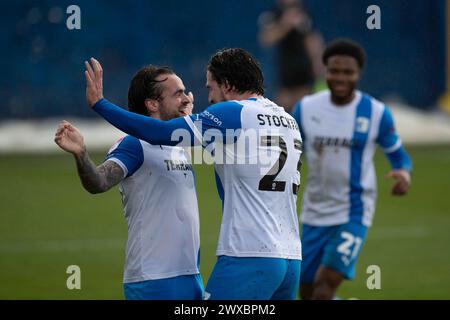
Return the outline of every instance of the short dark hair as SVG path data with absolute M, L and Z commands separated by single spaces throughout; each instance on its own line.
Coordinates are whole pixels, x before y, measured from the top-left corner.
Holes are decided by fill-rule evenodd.
M 343 55 L 353 57 L 357 62 L 361 70 L 365 63 L 366 55 L 364 50 L 361 45 L 351 40 L 347 39 L 337 39 L 330 43 L 326 48 L 323 54 L 322 59 L 323 63 L 327 66 L 328 59 L 333 56 L 338 55 Z
M 174 74 L 174 71 L 168 67 L 162 66 L 147 65 L 137 72 L 131 81 L 128 92 L 128 109 L 132 112 L 145 115 L 149 115 L 145 105 L 145 100 L 148 99 L 158 100 L 162 94 L 162 90 L 160 83 L 164 82 L 166 79 L 159 81 L 155 79 L 160 75 L 166 74 L 169 75 Z
M 260 95 L 264 95 L 264 78 L 258 61 L 248 52 L 240 48 L 221 49 L 211 57 L 208 64 L 207 69 L 211 74 L 214 80 L 220 85 L 227 83 L 235 90 L 240 93 L 249 92 L 255 93 Z

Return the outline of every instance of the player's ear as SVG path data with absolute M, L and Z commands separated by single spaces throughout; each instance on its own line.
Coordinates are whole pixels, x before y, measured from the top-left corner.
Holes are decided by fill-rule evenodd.
M 233 87 L 228 83 L 230 82 L 226 81 L 222 84 L 222 89 L 225 94 L 226 94 L 230 93 L 233 89 Z
M 157 100 L 151 99 L 145 99 L 144 103 L 149 115 L 152 114 L 153 114 L 159 110 L 159 104 Z

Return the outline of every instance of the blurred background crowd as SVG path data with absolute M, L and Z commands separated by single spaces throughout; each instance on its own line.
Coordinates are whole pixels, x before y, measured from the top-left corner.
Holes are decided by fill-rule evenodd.
M 105 69 L 105 93 L 113 101 L 125 106 L 129 81 L 136 70 L 148 63 L 171 65 L 184 80 L 186 86 L 196 94 L 196 112 L 206 108 L 205 69 L 207 60 L 216 50 L 225 47 L 242 47 L 253 53 L 261 62 L 266 78 L 267 96 L 283 104 L 290 104 L 293 98 L 323 87 L 320 54 L 324 44 L 338 37 L 348 37 L 362 44 L 369 56 L 360 87 L 379 99 L 399 102 L 425 110 L 436 110 L 440 104 L 445 104 L 447 51 L 446 0 L 424 1 L 420 0 L 372 1 L 295 0 L 223 1 L 198 0 L 188 2 L 180 0 L 118 2 L 77 0 L 81 15 L 81 30 L 69 30 L 66 26 L 67 8 L 73 2 L 48 0 L 38 1 L 2 1 L 0 8 L 2 15 L 0 22 L 2 62 L 2 76 L 0 80 L 0 119 L 28 119 L 65 116 L 96 117 L 85 105 L 83 62 L 91 56 L 98 57 Z M 365 24 L 370 15 L 366 11 L 371 4 L 377 4 L 381 10 L 381 29 L 369 30 Z

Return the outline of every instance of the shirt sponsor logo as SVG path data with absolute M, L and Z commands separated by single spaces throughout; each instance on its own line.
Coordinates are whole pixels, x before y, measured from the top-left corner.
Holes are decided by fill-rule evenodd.
M 216 124 L 219 126 L 223 125 L 222 124 L 222 122 L 219 118 L 212 114 L 207 110 L 206 109 L 203 113 L 203 115 L 207 118 L 211 120 Z
M 165 163 L 168 171 L 192 171 L 193 169 L 192 164 L 188 163 L 190 162 L 179 160 L 164 160 Z
M 351 139 L 336 137 L 335 137 L 316 136 L 314 140 L 313 144 L 315 148 L 319 148 L 327 146 L 336 147 L 344 147 L 351 148 L 354 144 L 355 146 L 355 142 Z

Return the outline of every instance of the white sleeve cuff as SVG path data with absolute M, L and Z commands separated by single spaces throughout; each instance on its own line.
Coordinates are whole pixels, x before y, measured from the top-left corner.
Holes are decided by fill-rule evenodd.
M 123 179 L 124 178 L 126 177 L 128 173 L 128 169 L 127 168 L 123 162 L 117 158 L 111 157 L 113 158 L 108 158 L 107 161 L 111 161 L 114 162 L 119 165 L 122 169 L 124 173 Z
M 396 143 L 392 146 L 387 148 L 383 148 L 384 153 L 391 153 L 395 151 L 401 147 L 402 145 L 402 143 L 400 139 L 398 139 Z
M 197 141 L 196 141 L 197 143 L 194 143 L 196 146 L 198 142 L 200 145 L 203 145 L 203 141 L 201 132 L 197 128 L 192 120 L 189 115 L 187 116 L 185 116 L 184 119 L 187 123 L 193 132 L 195 137 Z

